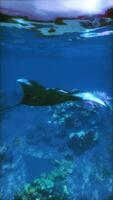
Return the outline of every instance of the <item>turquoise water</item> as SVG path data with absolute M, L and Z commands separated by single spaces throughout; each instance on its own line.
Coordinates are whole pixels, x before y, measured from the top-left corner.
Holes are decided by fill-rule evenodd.
M 44 173 L 50 173 L 57 165 L 52 161 L 56 160 L 60 162 L 65 161 L 71 163 L 72 170 L 69 174 L 65 184 L 69 194 L 68 195 L 68 200 L 80 200 L 84 199 L 91 200 L 107 200 L 113 196 L 112 184 L 113 180 L 112 173 L 112 140 L 113 136 L 112 121 L 112 111 L 97 104 L 90 104 L 90 102 L 82 103 L 72 103 L 71 102 L 49 107 L 31 107 L 22 105 L 13 109 L 1 113 L 0 152 L 0 192 L 3 200 L 14 200 L 14 194 L 23 189 L 27 183 L 32 183 L 35 179 L 40 177 Z M 16 80 L 20 78 L 24 78 L 37 81 L 46 87 L 65 89 L 69 91 L 76 88 L 82 91 L 91 92 L 95 92 L 103 99 L 112 104 L 112 73 L 113 69 L 112 62 L 112 47 L 113 31 L 111 23 L 102 27 L 92 26 L 92 28 L 85 28 L 79 21 L 73 20 L 64 21 L 67 25 L 60 25 L 52 23 L 31 22 L 24 19 L 10 18 L 10 21 L 1 21 L 1 37 L 0 35 L 1 44 L 1 106 L 6 107 L 10 105 L 14 105 L 19 102 L 22 97 L 22 91 L 20 86 Z M 60 183 L 58 183 L 56 192 L 61 193 L 59 187 Z M 50 199 L 47 195 L 46 200 Z M 33 200 L 37 198 L 32 197 Z

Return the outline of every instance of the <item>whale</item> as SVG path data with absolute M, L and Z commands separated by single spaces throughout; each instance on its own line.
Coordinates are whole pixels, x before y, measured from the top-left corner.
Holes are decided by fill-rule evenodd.
M 34 106 L 50 106 L 59 104 L 72 101 L 72 102 L 83 101 L 89 101 L 94 102 L 101 105 L 101 106 L 108 107 L 108 105 L 101 99 L 97 96 L 91 92 L 86 92 L 76 89 L 69 91 L 64 90 L 55 88 L 47 88 L 43 86 L 37 82 L 32 80 L 22 79 L 17 79 L 17 82 L 19 82 L 22 88 L 23 92 L 23 97 L 21 101 L 21 104 L 29 105 Z
M 0 111 L 0 112 L 9 110 L 18 106 L 22 105 L 39 107 L 46 106 L 54 106 L 62 103 L 71 102 L 92 102 L 102 106 L 111 110 L 113 110 L 111 106 L 102 99 L 95 94 L 96 93 L 80 91 L 79 89 L 74 89 L 70 91 L 65 90 L 56 88 L 48 88 L 37 82 L 37 81 L 20 78 L 21 79 L 17 79 L 17 81 L 21 86 L 23 94 L 23 95 L 19 103 L 16 104 L 5 108 L 1 108 Z
M 47 88 L 43 86 L 37 82 L 32 80 L 22 79 L 18 79 L 17 82 L 19 82 L 22 88 L 23 92 L 23 97 L 21 101 L 21 104 L 35 106 L 50 106 L 62 103 L 69 101 L 77 101 L 81 99 L 81 97 L 72 95 L 72 93 L 65 90 L 63 90 L 55 88 Z

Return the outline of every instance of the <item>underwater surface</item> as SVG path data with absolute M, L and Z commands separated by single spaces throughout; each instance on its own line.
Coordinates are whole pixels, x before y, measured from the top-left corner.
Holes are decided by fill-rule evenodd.
M 60 104 L 53 106 L 37 107 L 21 105 L 11 109 L 0 112 L 1 121 L 0 142 L 0 198 L 3 200 L 101 200 L 113 200 L 113 162 L 112 158 L 113 150 L 113 141 L 112 110 L 96 103 L 88 101 L 83 102 L 69 102 Z M 1 75 L 0 79 L 1 83 L 0 91 L 1 103 L 1 108 L 17 104 L 21 99 L 23 94 L 20 86 L 16 80 L 22 78 L 36 81 L 48 88 L 58 88 L 70 91 L 73 89 L 78 89 L 82 91 L 94 93 L 107 103 L 112 106 L 112 83 L 113 63 L 112 56 L 113 24 L 112 19 L 95 17 L 90 18 L 57 20 L 53 22 L 30 21 L 24 18 L 2 16 L 0 34 L 0 50 L 1 56 L 0 67 Z

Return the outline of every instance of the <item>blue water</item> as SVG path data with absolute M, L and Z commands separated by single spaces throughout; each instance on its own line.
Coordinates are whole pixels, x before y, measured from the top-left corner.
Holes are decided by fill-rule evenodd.
M 66 89 L 79 88 L 83 90 L 94 90 L 105 91 L 109 94 L 111 94 L 112 88 L 112 83 L 111 85 L 112 77 L 112 35 L 108 35 L 108 36 L 85 39 L 84 38 L 78 39 L 76 38 L 76 34 L 66 34 L 62 36 L 56 36 L 46 38 L 39 36 L 37 32 L 33 31 L 25 30 L 21 30 L 14 28 L 4 28 L 2 33 L 3 37 L 1 50 L 2 54 L 1 66 L 2 74 L 3 87 L 7 90 L 16 90 L 16 84 L 15 80 L 20 77 L 37 80 L 48 87 L 58 87 Z
M 23 105 L 3 113 L 1 116 L 1 122 L 0 144 L 6 148 L 6 154 L 0 169 L 0 181 L 3 200 L 13 200 L 13 196 L 17 190 L 22 189 L 26 183 L 31 183 L 35 178 L 39 177 L 42 172 L 50 172 L 54 167 L 49 160 L 54 159 L 59 159 L 57 160 L 67 159 L 69 156 L 73 158 L 74 167 L 72 176 L 69 180 L 68 186 L 72 185 L 72 191 L 69 186 L 71 200 L 78 200 L 81 198 L 86 198 L 89 200 L 107 200 L 108 197 L 113 195 L 112 184 L 112 157 L 110 153 L 110 149 L 112 144 L 112 136 L 113 132 L 112 127 L 112 115 L 110 111 L 103 108 L 98 108 L 96 114 L 92 114 L 90 118 L 84 120 L 82 114 L 79 115 L 74 108 L 72 116 L 79 121 L 78 127 L 77 128 L 70 124 L 74 122 L 70 117 L 69 125 L 65 129 L 66 138 L 62 135 L 63 139 L 57 139 L 56 134 L 61 133 L 64 126 L 55 125 L 53 114 L 61 111 L 60 108 L 48 108 L 44 107 L 40 108 L 36 107 L 28 107 Z M 2 26 L 0 40 L 1 38 L 1 59 L 0 63 L 1 67 L 1 85 L 2 103 L 5 105 L 12 105 L 20 101 L 22 95 L 21 86 L 15 81 L 19 78 L 24 78 L 36 81 L 47 87 L 58 88 L 69 90 L 76 88 L 85 91 L 89 91 L 93 92 L 97 91 L 106 93 L 106 96 L 112 97 L 112 75 L 113 69 L 112 62 L 112 44 L 113 36 L 110 34 L 103 36 L 84 38 L 86 37 L 80 37 L 80 33 L 67 33 L 62 35 L 52 36 L 47 36 L 41 35 L 36 29 L 25 29 L 25 28 Z M 99 138 L 98 144 L 84 152 L 80 155 L 76 155 L 72 150 L 66 147 L 67 137 L 71 132 L 77 132 L 81 130 L 88 130 L 93 128 L 95 132 L 98 132 Z M 112 30 L 112 27 L 106 27 L 99 31 L 102 32 Z M 63 114 L 61 112 L 56 120 L 57 124 L 61 118 Z M 65 105 L 60 106 L 64 106 L 66 113 L 70 114 L 71 111 L 67 109 Z M 63 143 L 65 149 L 60 149 Z M 50 113 L 49 109 L 53 110 Z M 104 175 L 105 170 L 107 175 Z M 102 170 L 104 171 L 102 175 Z

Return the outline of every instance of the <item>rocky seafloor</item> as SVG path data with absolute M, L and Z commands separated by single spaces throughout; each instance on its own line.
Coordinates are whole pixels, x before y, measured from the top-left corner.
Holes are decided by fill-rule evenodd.
M 89 102 L 73 103 L 70 102 L 51 107 L 39 108 L 23 106 L 13 109 L 7 112 L 2 113 L 1 117 L 2 123 L 1 129 L 2 133 L 0 140 L 0 189 L 1 199 L 6 200 L 83 200 L 109 200 L 113 199 L 113 162 L 112 158 L 113 150 L 113 138 L 112 115 L 112 111 L 97 104 Z M 97 93 L 109 101 L 110 101 L 105 93 Z

